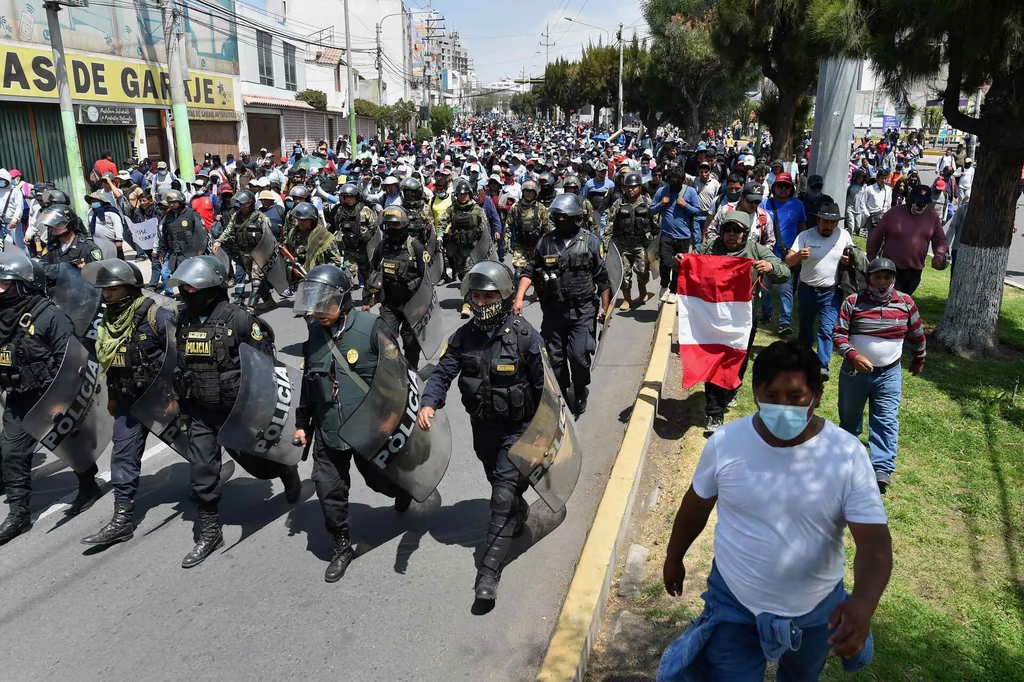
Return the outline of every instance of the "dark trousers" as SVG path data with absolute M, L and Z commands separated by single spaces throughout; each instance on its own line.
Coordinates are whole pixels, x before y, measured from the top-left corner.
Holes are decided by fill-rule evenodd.
M 922 274 L 922 270 L 902 269 L 898 268 L 895 277 L 895 290 L 912 296 L 920 284 Z
M 31 475 L 32 460 L 37 441 L 23 429 L 22 418 L 35 403 L 35 398 L 28 400 L 27 405 L 9 393 L 7 397 L 8 402 L 3 413 L 3 432 L 0 436 L 0 470 L 7 494 L 7 500 L 12 510 L 16 508 L 26 510 L 30 507 L 32 486 Z M 76 472 L 80 485 L 92 482 L 99 470 L 94 463 L 86 472 Z
M 488 481 L 491 485 L 490 509 L 491 513 L 488 529 L 487 544 L 478 568 L 481 574 L 499 578 L 508 553 L 511 547 L 515 528 L 512 516 L 526 505 L 522 496 L 529 484 L 509 458 L 508 452 L 525 430 L 526 424 L 503 428 L 492 422 L 472 421 L 474 451 L 483 466 Z
M 680 239 L 669 237 L 662 233 L 660 237 L 659 258 L 660 287 L 669 289 L 671 293 L 676 293 L 678 274 L 678 262 L 675 254 L 691 252 L 691 241 L 687 239 Z
M 130 414 L 131 401 L 122 400 L 117 403 L 113 433 L 113 441 L 110 466 L 112 487 L 116 501 L 130 501 L 134 499 L 138 489 L 141 470 L 141 460 L 144 453 L 148 431 Z
M 350 463 L 353 459 L 356 467 L 370 489 L 391 498 L 397 497 L 402 491 L 400 487 L 385 476 L 378 467 L 350 450 L 337 450 L 325 447 L 321 433 L 317 429 L 312 452 L 314 463 L 312 476 L 327 528 L 332 535 L 348 528 L 349 502 L 349 494 L 351 486 Z
M 215 510 L 220 500 L 222 483 L 220 477 L 222 458 L 222 448 L 217 442 L 217 432 L 227 415 L 219 415 L 207 422 L 197 417 L 192 417 L 188 430 L 188 458 L 190 462 L 190 483 L 193 498 L 201 509 L 210 509 Z M 246 471 L 255 478 L 265 480 L 282 477 L 288 469 L 286 465 L 245 453 L 229 450 L 230 456 Z
M 382 303 L 379 310 L 379 316 L 394 338 L 401 338 L 404 355 L 412 368 L 418 368 L 421 351 L 420 345 L 411 325 L 400 308 L 392 308 Z
M 564 393 L 572 386 L 576 387 L 577 397 L 583 388 L 591 384 L 590 360 L 592 353 L 596 350 L 595 331 L 596 309 L 591 303 L 581 308 L 569 308 L 562 306 L 551 306 L 544 308 L 540 332 L 547 349 L 552 368 Z
M 730 390 L 709 382 L 705 382 L 705 417 L 711 417 L 722 418 L 728 405 L 736 395 L 738 389 Z M 747 352 L 739 370 L 739 379 L 743 379 L 751 356 L 757 329 L 757 318 L 755 314 L 748 343 Z

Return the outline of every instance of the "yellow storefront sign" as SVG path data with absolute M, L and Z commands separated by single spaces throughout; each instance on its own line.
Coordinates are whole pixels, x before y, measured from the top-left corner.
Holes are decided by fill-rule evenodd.
M 79 54 L 65 53 L 65 59 L 72 99 L 78 101 L 104 102 L 142 106 L 171 106 L 169 75 L 165 67 L 135 61 Z M 6 97 L 58 98 L 56 78 L 51 52 L 47 49 L 2 45 L 0 51 L 3 55 L 1 92 Z M 233 80 L 228 76 L 191 70 L 191 77 L 186 83 L 186 96 L 189 109 L 235 110 Z

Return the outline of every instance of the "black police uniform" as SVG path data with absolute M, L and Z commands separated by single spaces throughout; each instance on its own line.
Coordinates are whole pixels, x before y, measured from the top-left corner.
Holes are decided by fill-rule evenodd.
M 75 332 L 70 318 L 42 295 L 29 293 L 21 297 L 10 306 L 0 310 L 0 387 L 5 393 L 5 408 L 3 414 L 3 432 L 0 438 L 0 465 L 11 513 L 28 513 L 31 500 L 31 468 L 33 455 L 37 441 L 24 430 L 22 423 L 25 416 L 39 400 L 56 376 L 64 357 L 69 339 Z M 81 484 L 93 485 L 98 470 L 95 463 L 88 471 L 76 473 Z M 4 295 L 0 295 L 0 305 L 4 305 Z M 13 292 L 15 283 L 7 291 Z
M 366 205 L 359 200 L 354 206 L 350 207 L 340 202 L 331 214 L 330 222 L 337 239 L 340 243 L 343 251 L 343 256 L 356 263 L 360 279 L 365 282 L 369 279 L 369 270 L 370 260 L 367 251 L 367 246 L 374 236 L 374 226 L 365 226 L 362 222 L 362 213 Z
M 62 263 L 72 264 L 76 266 L 101 260 L 103 259 L 103 253 L 90 237 L 76 232 L 66 249 L 63 249 L 58 237 L 50 237 L 47 248 L 47 252 L 39 261 L 46 266 L 56 266 Z M 48 274 L 55 271 L 48 267 Z
M 381 280 L 382 284 L 379 295 L 380 305 L 380 318 L 395 338 L 401 337 L 404 354 L 411 367 L 418 368 L 421 351 L 419 342 L 410 323 L 403 312 L 403 308 L 419 288 L 425 275 L 425 248 L 419 241 L 410 236 L 396 243 L 385 234 L 385 238 L 378 246 L 374 253 L 372 260 L 374 264 L 380 263 Z
M 221 448 L 217 441 L 217 433 L 229 415 L 237 398 L 241 379 L 239 347 L 243 342 L 268 355 L 273 355 L 272 331 L 244 309 L 225 300 L 218 303 L 205 320 L 186 307 L 180 311 L 177 321 L 177 366 L 175 374 L 175 389 L 178 396 L 181 414 L 190 417 L 187 430 L 192 494 L 201 509 L 215 510 L 221 495 Z M 286 465 L 243 452 L 228 450 L 231 457 L 255 478 L 266 480 L 285 476 L 291 468 Z
M 168 211 L 161 217 L 159 225 L 159 239 L 158 254 L 166 259 L 172 272 L 187 258 L 205 253 L 209 238 L 201 217 L 191 207 L 185 206 L 179 211 L 174 213 Z
M 523 276 L 531 279 L 541 305 L 543 315 L 540 333 L 544 340 L 552 368 L 565 395 L 573 385 L 577 402 L 585 395 L 584 389 L 591 383 L 590 356 L 596 349 L 595 328 L 598 298 L 604 290 L 610 290 L 610 279 L 605 265 L 603 249 L 599 237 L 585 230 L 580 230 L 567 239 L 554 231 L 544 234 L 539 242 L 532 259 L 522 270 Z
M 296 418 L 296 427 L 307 432 L 307 437 L 315 438 L 312 450 L 314 462 L 312 476 L 328 530 L 333 535 L 347 531 L 351 482 L 349 465 L 354 456 L 356 468 L 372 490 L 392 498 L 402 495 L 403 491 L 380 472 L 378 467 L 356 454 L 338 434 L 342 424 L 359 406 L 365 396 L 364 390 L 348 373 L 353 372 L 368 385 L 372 385 L 378 362 L 378 331 L 384 323 L 377 315 L 352 309 L 342 324 L 329 329 L 321 326 L 316 320 L 308 320 L 308 340 L 303 344 L 304 372 Z M 349 372 L 338 366 L 341 359 L 345 362 Z
M 513 513 L 525 514 L 526 502 L 521 498 L 529 483 L 508 457 L 508 451 L 525 431 L 537 408 L 544 388 L 544 374 L 541 337 L 525 319 L 510 313 L 494 332 L 482 330 L 472 321 L 462 325 L 449 339 L 447 348 L 427 382 L 422 395 L 421 406 L 442 409 L 451 384 L 457 376 L 463 404 L 470 417 L 475 451 L 491 487 L 491 518 L 488 534 L 488 547 L 481 561 L 481 572 L 498 578 L 513 535 L 518 529 L 509 521 Z
M 173 317 L 173 313 L 157 304 L 150 298 L 145 298 L 133 316 L 131 331 L 117 348 L 106 371 L 109 400 L 115 403 L 114 414 L 113 442 L 110 465 L 111 479 L 115 500 L 125 502 L 133 500 L 138 489 L 141 467 L 148 431 L 130 412 L 131 408 L 157 377 L 163 364 L 166 348 L 166 325 Z

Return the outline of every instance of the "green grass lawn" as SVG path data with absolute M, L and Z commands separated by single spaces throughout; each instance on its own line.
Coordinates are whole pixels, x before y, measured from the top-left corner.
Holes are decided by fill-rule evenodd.
M 920 377 L 904 372 L 897 471 L 885 501 L 894 543 L 894 569 L 892 579 L 875 617 L 876 659 L 866 671 L 849 677 L 835 661 L 830 662 L 823 680 L 984 680 L 999 681 L 1024 680 L 1024 385 L 1016 388 L 1024 375 L 1024 362 L 970 361 L 932 352 Z M 935 326 L 942 317 L 950 273 L 927 269 L 915 297 L 927 326 Z M 999 335 L 1002 343 L 1024 350 L 1024 292 L 1006 288 Z M 838 423 L 836 386 L 842 360 L 835 355 L 831 369 L 833 382 L 827 385 L 821 413 Z M 738 412 L 745 414 L 754 409 L 750 390 L 742 390 Z M 775 337 L 759 334 L 759 347 L 769 344 Z M 849 547 L 848 579 L 852 585 L 852 551 Z

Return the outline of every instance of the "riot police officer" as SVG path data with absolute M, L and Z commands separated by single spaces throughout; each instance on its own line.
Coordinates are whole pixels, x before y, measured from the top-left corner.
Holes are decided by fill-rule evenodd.
M 541 172 L 536 180 L 539 187 L 539 192 L 536 199 L 546 208 L 550 207 L 551 203 L 554 199 L 556 195 L 555 190 L 555 178 L 553 174 L 549 172 Z
M 371 259 L 374 268 L 381 273 L 379 290 L 371 291 L 373 298 L 381 303 L 380 317 L 395 339 L 401 337 L 405 356 L 411 367 L 417 368 L 421 352 L 420 346 L 411 323 L 403 312 L 404 307 L 423 283 L 430 257 L 422 244 L 409 233 L 407 215 L 403 207 L 392 206 L 384 209 L 382 220 L 384 239 L 377 247 Z M 362 307 L 367 311 L 373 303 L 369 301 Z
M 132 263 L 117 259 L 108 259 L 86 265 L 82 276 L 100 290 L 106 305 L 97 335 L 95 349 L 97 359 L 105 372 L 108 390 L 108 411 L 115 417 L 110 468 L 114 499 L 114 511 L 110 522 L 97 532 L 82 539 L 82 544 L 105 545 L 132 539 L 134 531 L 134 500 L 139 484 L 141 460 L 145 449 L 148 431 L 130 412 L 132 406 L 154 381 L 163 365 L 166 347 L 166 325 L 174 314 L 142 294 L 144 282 L 141 271 Z
M 657 232 L 649 210 L 651 200 L 643 191 L 643 182 L 639 173 L 631 172 L 623 178 L 622 187 L 625 194 L 623 199 L 616 200 L 609 210 L 609 229 L 605 237 L 605 246 L 614 241 L 622 257 L 623 277 L 621 289 L 624 298 L 619 310 L 628 311 L 632 305 L 632 273 L 636 272 L 639 295 L 639 306 L 646 301 L 647 294 L 646 285 L 650 278 L 650 262 L 647 256 L 647 247 Z
M 569 173 L 562 181 L 563 193 L 574 195 L 580 201 L 584 214 L 584 228 L 591 232 L 598 233 L 595 229 L 594 217 L 594 209 L 589 199 L 579 195 L 581 185 L 579 176 L 573 173 Z
M 40 259 L 47 267 L 49 276 L 54 277 L 56 266 L 62 263 L 72 264 L 81 269 L 87 263 L 102 260 L 103 256 L 102 252 L 90 238 L 81 229 L 83 225 L 73 210 L 68 205 L 52 205 L 41 212 L 37 221 L 48 234 L 47 253 Z
M 531 285 L 535 286 L 543 315 L 540 333 L 544 340 L 552 366 L 568 403 L 578 418 L 586 409 L 590 380 L 590 355 L 596 350 L 595 319 L 602 320 L 610 304 L 610 281 L 604 261 L 603 245 L 596 235 L 582 230 L 583 208 L 574 196 L 562 194 L 553 201 L 549 211 L 555 230 L 544 235 L 538 244 L 532 260 L 523 268 L 513 309 L 518 314 L 522 313 L 524 295 Z M 600 297 L 600 309 L 595 305 Z
M 442 217 L 438 232 L 444 235 L 445 252 L 452 269 L 453 279 L 461 279 L 477 260 L 481 260 L 487 257 L 486 253 L 480 254 L 479 243 L 489 236 L 488 220 L 483 210 L 474 200 L 473 193 L 468 181 L 461 179 L 455 184 L 454 192 L 455 200 Z M 461 316 L 467 319 L 470 315 L 470 306 L 468 302 L 462 306 Z
M 234 259 L 240 261 L 242 272 L 236 272 L 235 301 L 238 305 L 244 302 L 244 280 L 236 275 L 252 276 L 254 263 L 252 253 L 262 240 L 264 233 L 271 231 L 270 222 L 266 215 L 255 208 L 255 196 L 246 189 L 236 194 L 233 201 L 236 211 L 227 227 L 213 243 L 212 251 L 215 255 L 222 246 L 226 246 Z M 254 305 L 264 297 L 269 303 L 273 302 L 266 279 L 252 280 L 252 295 L 249 302 Z
M 293 228 L 289 231 L 284 240 L 284 246 L 302 268 L 307 272 L 320 265 L 327 263 L 340 267 L 342 260 L 334 237 L 319 218 L 316 208 L 310 202 L 301 202 L 290 213 L 295 219 Z
M 239 306 L 229 303 L 226 289 L 228 275 L 223 263 L 213 256 L 199 256 L 186 261 L 172 274 L 171 285 L 179 287 L 183 305 L 176 320 L 177 362 L 174 385 L 182 415 L 186 418 L 192 495 L 198 504 L 200 540 L 181 562 L 184 569 L 196 566 L 224 543 L 218 516 L 222 479 L 220 474 L 222 453 L 218 440 L 218 431 L 234 407 L 242 380 L 239 346 L 246 344 L 267 355 L 273 355 L 273 333 L 269 326 Z M 278 477 L 283 481 L 287 502 L 297 502 L 301 490 L 301 481 L 296 467 L 285 465 L 247 453 L 229 450 L 231 457 L 255 478 L 266 480 Z
M 295 226 L 297 218 L 294 214 L 294 209 L 302 203 L 307 202 L 312 202 L 312 195 L 310 189 L 305 185 L 299 184 L 293 186 L 289 191 L 284 201 L 286 213 L 283 225 L 281 231 L 281 238 L 283 242 L 286 235 L 290 233 Z
M 351 481 L 349 465 L 355 453 L 339 434 L 342 425 L 361 403 L 373 382 L 378 363 L 378 337 L 384 322 L 376 315 L 353 308 L 351 281 L 342 269 L 329 265 L 322 265 L 311 270 L 298 286 L 294 303 L 295 313 L 307 314 L 308 338 L 303 345 L 304 369 L 299 406 L 297 410 L 295 440 L 305 446 L 310 438 L 314 439 L 312 449 L 314 463 L 312 476 L 327 528 L 332 537 L 334 553 L 323 577 L 330 584 L 341 579 L 355 556 L 349 533 L 348 516 Z M 368 460 L 356 454 L 355 467 L 372 490 L 395 499 L 395 511 L 404 512 L 410 506 L 411 496 L 382 474 L 379 468 Z
M 399 189 L 402 199 L 402 207 L 406 210 L 409 220 L 409 229 L 411 234 L 425 246 L 430 242 L 433 231 L 433 215 L 425 201 L 422 183 L 413 176 L 400 181 Z
M 331 218 L 336 238 L 340 243 L 343 265 L 350 277 L 350 281 L 364 284 L 369 277 L 369 246 L 377 235 L 377 213 L 362 201 L 362 193 L 357 185 L 347 182 L 339 191 L 341 201 L 331 214 Z
M 31 529 L 30 505 L 32 484 L 31 475 L 32 458 L 38 441 L 24 429 L 23 421 L 26 415 L 39 401 L 56 376 L 74 331 L 70 318 L 43 295 L 44 282 L 30 259 L 19 251 L 11 249 L 0 254 L 0 387 L 4 392 L 3 431 L 0 437 L 0 465 L 10 507 L 8 515 L 0 528 L 0 545 Z M 78 472 L 78 494 L 66 514 L 76 515 L 90 508 L 102 493 L 95 479 L 97 468 L 94 464 L 83 472 Z M 66 228 L 66 223 L 51 219 L 50 227 Z
M 457 376 L 463 404 L 470 415 L 474 449 L 491 487 L 491 513 L 486 549 L 479 564 L 475 587 L 477 600 L 494 602 L 505 559 L 514 538 L 524 530 L 529 508 L 522 496 L 529 483 L 509 458 L 509 450 L 522 435 L 535 413 L 544 389 L 544 374 L 541 337 L 523 317 L 511 310 L 515 289 L 512 273 L 503 265 L 491 259 L 473 265 L 462 282 L 462 295 L 470 300 L 473 318 L 450 336 L 447 348 L 427 382 L 422 397 L 418 420 L 420 428 L 429 430 L 436 411 L 444 406 L 449 388 Z
M 161 201 L 165 209 L 159 221 L 159 246 L 154 255 L 162 265 L 166 263 L 168 273 L 172 272 L 186 259 L 206 252 L 209 238 L 201 217 L 186 202 L 183 194 L 176 189 L 165 192 Z
M 522 199 L 510 209 L 505 222 L 505 233 L 509 243 L 507 247 L 512 253 L 513 265 L 517 272 L 531 259 L 541 235 L 549 229 L 549 217 L 547 207 L 536 199 L 540 189 L 534 180 L 525 180 L 522 186 Z

